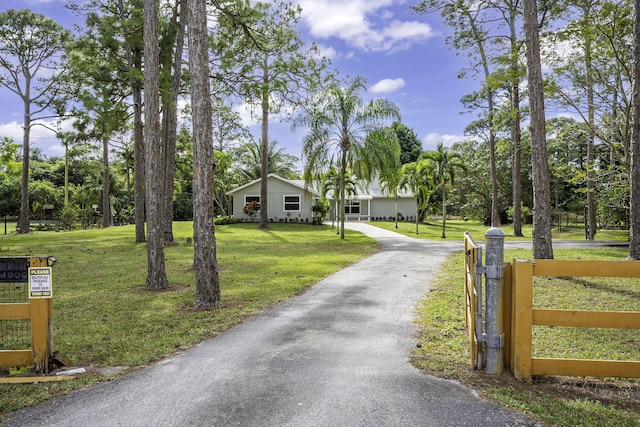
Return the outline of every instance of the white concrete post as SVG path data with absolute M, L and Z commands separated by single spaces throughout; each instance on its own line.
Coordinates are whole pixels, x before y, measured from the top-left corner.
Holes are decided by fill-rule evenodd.
M 503 320 L 503 272 L 504 250 L 504 233 L 500 228 L 491 227 L 485 234 L 486 251 L 485 272 L 486 281 L 485 324 L 486 366 L 486 370 L 491 373 L 498 374 L 502 372 L 504 361 L 504 354 L 503 349 L 504 343 Z

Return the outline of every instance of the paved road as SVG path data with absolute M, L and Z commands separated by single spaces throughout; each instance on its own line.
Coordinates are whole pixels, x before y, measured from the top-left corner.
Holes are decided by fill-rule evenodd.
M 7 425 L 36 426 L 364 426 L 533 426 L 532 422 L 501 407 L 477 398 L 473 391 L 452 382 L 423 375 L 408 362 L 409 355 L 415 344 L 414 306 L 428 288 L 428 280 L 450 253 L 462 247 L 461 243 L 433 242 L 409 238 L 364 224 L 347 224 L 382 242 L 382 251 L 321 281 L 309 291 L 187 352 L 153 366 L 6 417 Z

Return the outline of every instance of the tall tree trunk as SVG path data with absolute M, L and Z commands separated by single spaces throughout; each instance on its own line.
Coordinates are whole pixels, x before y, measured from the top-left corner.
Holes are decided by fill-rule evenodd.
M 485 77 L 485 81 L 487 105 L 487 117 L 488 121 L 487 125 L 489 133 L 490 171 L 492 191 L 491 196 L 492 203 L 491 208 L 491 225 L 497 228 L 500 224 L 500 217 L 498 197 L 498 185 L 495 149 L 494 112 L 494 91 L 491 85 L 493 84 L 490 80 L 491 73 L 489 67 L 489 60 L 486 53 L 484 45 L 486 40 L 481 30 L 478 26 L 475 18 L 468 9 L 464 9 L 463 13 L 468 19 L 470 29 L 478 49 L 479 54 Z
M 442 231 L 441 238 L 446 238 L 446 192 L 444 180 L 441 182 L 442 190 Z
M 488 102 L 489 118 L 488 122 L 489 132 L 490 167 L 492 192 L 491 197 L 492 202 L 491 207 L 491 223 L 492 227 L 500 227 L 500 213 L 498 195 L 498 185 L 496 161 L 495 134 L 493 127 L 494 117 L 494 103 L 493 98 L 494 94 L 493 90 L 488 90 Z
M 347 149 L 343 148 L 341 151 L 340 169 L 339 200 L 338 209 L 339 217 L 339 221 L 338 228 L 339 226 L 340 239 L 345 239 L 345 208 L 346 186 L 347 155 Z
M 420 198 L 416 197 L 416 209 L 415 214 L 416 212 L 415 222 L 416 230 L 416 234 L 419 234 L 419 199 Z
M 111 224 L 111 219 L 110 200 L 109 196 L 110 188 L 109 165 L 108 148 L 108 138 L 105 136 L 103 136 L 102 146 L 103 150 L 103 175 L 102 198 L 103 211 L 102 214 L 102 228 L 108 228 Z
M 24 114 L 23 121 L 24 125 L 23 134 L 23 151 L 21 185 L 21 203 L 19 225 L 19 230 L 21 234 L 30 233 L 29 218 L 30 207 L 29 200 L 29 191 L 28 186 L 29 182 L 30 144 L 31 113 L 30 110 L 30 80 L 25 83 L 26 93 L 23 99 L 25 99 L 24 106 Z
M 133 78 L 132 87 L 132 95 L 134 106 L 134 205 L 135 209 L 134 213 L 135 223 L 135 243 L 142 243 L 146 241 L 145 224 L 145 180 L 145 170 L 146 164 L 145 157 L 145 147 L 142 116 L 142 88 L 138 81 Z
M 394 204 L 395 216 L 395 228 L 398 229 L 398 188 L 396 185 L 395 190 Z M 369 212 L 369 215 L 371 215 L 371 212 Z
M 551 234 L 551 226 L 550 191 L 548 167 L 548 156 L 546 142 L 544 98 L 540 54 L 537 11 L 537 0 L 523 0 L 524 14 L 524 25 L 529 91 L 531 115 L 530 124 L 534 198 L 533 231 L 533 259 L 553 259 L 553 252 Z
M 188 8 L 189 63 L 194 147 L 194 189 L 193 200 L 194 222 L 194 264 L 196 275 L 196 307 L 221 306 L 220 284 L 217 261 L 213 205 L 215 164 L 213 158 L 213 147 L 212 112 L 210 91 L 206 0 L 190 0 Z
M 588 124 L 587 164 L 587 201 L 588 223 L 588 240 L 594 240 L 597 230 L 597 221 L 595 199 L 594 167 L 595 153 L 595 115 L 594 92 L 592 54 L 591 43 L 591 36 L 587 33 L 591 30 L 589 28 L 585 37 L 585 64 L 587 92 Z M 584 15 L 588 23 L 591 23 L 589 6 L 584 6 Z
M 269 168 L 268 161 L 268 139 L 269 135 L 268 131 L 269 123 L 269 94 L 268 85 L 269 87 L 268 60 L 268 54 L 265 53 L 263 67 L 262 98 L 261 102 L 262 106 L 261 141 L 261 166 L 260 209 L 259 228 L 264 229 L 269 228 L 268 215 L 268 172 Z
M 512 107 L 513 111 L 511 132 L 513 144 L 512 187 L 513 213 L 513 232 L 515 237 L 522 237 L 522 198 L 521 165 L 522 158 L 521 151 L 521 126 L 520 93 L 519 89 L 520 79 L 520 61 L 518 41 L 516 30 L 516 18 L 519 13 L 517 1 L 516 3 L 510 3 L 510 11 L 509 18 L 511 45 L 511 65 L 510 65 L 512 77 Z
M 142 83 L 136 75 L 142 71 L 142 53 L 139 49 L 135 48 L 128 37 L 125 37 L 126 51 L 127 59 L 130 75 L 129 83 L 132 91 L 133 113 L 134 167 L 134 196 L 135 240 L 136 243 L 142 243 L 146 241 L 145 230 L 145 155 L 142 108 L 143 99 L 142 94 Z M 117 4 L 118 14 L 123 21 L 127 19 L 127 14 L 125 4 L 123 0 L 119 0 Z
M 180 88 L 182 64 L 182 54 L 183 50 L 186 18 L 186 0 L 178 0 L 174 11 L 173 24 L 177 26 L 177 31 L 174 55 L 170 55 L 165 68 L 172 68 L 172 77 L 171 88 L 163 98 L 163 135 L 165 156 L 164 181 L 163 220 L 163 237 L 166 242 L 174 242 L 173 229 L 173 200 L 175 169 L 175 160 L 177 133 L 177 112 L 178 96 Z M 170 63 L 172 57 L 174 63 Z
M 629 258 L 635 260 L 640 260 L 640 0 L 634 0 L 633 4 L 634 10 L 634 27 L 633 31 L 634 35 L 633 52 L 633 82 L 632 103 L 633 107 L 630 174 L 630 210 L 629 214 L 630 224 L 629 238 L 630 242 L 629 247 Z
M 159 89 L 159 69 L 158 18 L 159 0 L 144 0 L 144 51 L 145 65 L 144 76 L 145 98 L 145 136 L 146 158 L 146 200 L 148 273 L 146 281 L 146 287 L 158 289 L 169 287 L 165 269 L 164 244 L 162 233 L 162 199 L 163 181 L 162 176 L 164 165 L 162 142 L 160 136 L 159 109 L 160 104 Z

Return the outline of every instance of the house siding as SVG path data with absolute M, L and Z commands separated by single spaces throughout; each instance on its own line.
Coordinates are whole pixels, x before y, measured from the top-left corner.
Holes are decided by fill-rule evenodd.
M 288 221 L 307 222 L 311 222 L 313 217 L 312 208 L 314 203 L 314 199 L 308 191 L 305 195 L 305 190 L 278 178 L 268 177 L 268 194 L 267 205 L 269 220 L 273 222 Z M 260 180 L 245 187 L 233 192 L 233 217 L 242 220 L 251 220 L 252 218 L 243 212 L 245 196 L 260 196 Z M 293 210 L 285 213 L 285 196 L 295 196 L 299 197 L 299 210 Z M 257 221 L 257 215 L 252 219 Z
M 391 198 L 386 199 L 376 198 L 371 201 L 372 205 L 371 209 L 374 214 L 372 214 L 373 217 L 384 218 L 396 217 L 395 199 Z M 411 216 L 415 217 L 416 203 L 414 198 L 399 198 L 397 204 L 397 213 L 401 214 L 405 217 Z

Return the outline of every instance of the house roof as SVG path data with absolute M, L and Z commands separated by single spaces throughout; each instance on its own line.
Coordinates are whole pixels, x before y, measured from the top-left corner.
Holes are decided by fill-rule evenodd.
M 356 187 L 357 194 L 353 197 L 349 197 L 347 198 L 362 200 L 367 200 L 383 198 L 384 199 L 393 197 L 383 191 L 380 182 L 375 180 L 368 184 L 364 182 L 360 182 Z M 399 192 L 398 197 L 401 198 L 413 198 L 414 196 L 412 192 L 404 191 L 404 190 Z M 332 195 L 328 194 L 327 197 L 329 199 L 333 199 Z
M 272 173 L 268 175 L 268 178 L 273 178 L 289 184 L 302 190 L 310 193 L 315 196 L 320 197 L 319 193 L 313 189 L 305 185 L 305 180 L 291 180 L 283 178 L 276 174 Z M 231 190 L 226 194 L 231 195 L 241 190 L 260 182 L 262 179 L 257 179 Z
M 373 181 L 368 185 L 363 183 L 363 184 L 357 186 L 358 193 L 355 198 L 361 200 L 365 200 L 377 198 L 389 198 L 390 196 L 383 192 L 380 183 L 377 181 Z M 307 185 L 304 180 L 291 180 L 283 178 L 276 174 L 273 173 L 268 175 L 269 178 L 273 178 L 289 184 L 303 190 L 309 192 L 315 196 L 320 197 L 320 193 Z M 260 182 L 259 178 L 227 192 L 228 195 L 232 195 L 241 190 Z M 414 198 L 413 193 L 406 191 L 400 191 L 398 195 L 399 198 Z M 333 199 L 333 198 L 329 193 L 326 198 Z

